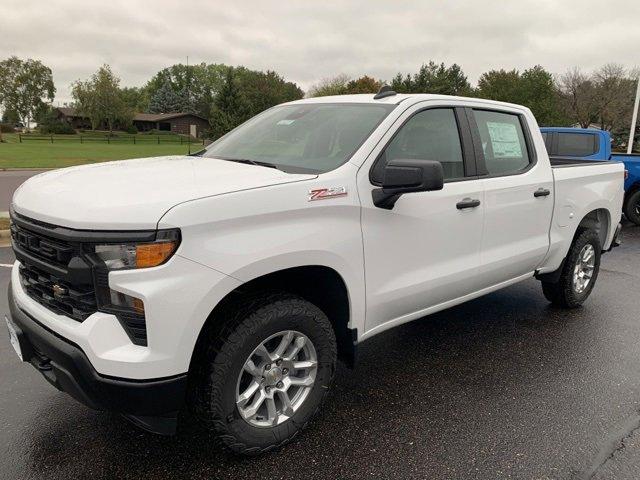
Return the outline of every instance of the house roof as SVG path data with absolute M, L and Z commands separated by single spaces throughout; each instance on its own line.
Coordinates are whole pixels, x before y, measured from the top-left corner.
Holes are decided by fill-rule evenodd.
M 144 113 L 135 113 L 133 119 L 135 121 L 157 122 L 185 116 L 193 116 L 201 119 L 207 122 L 207 119 L 199 115 L 185 112 L 180 112 L 178 113 L 162 113 L 158 114 Z M 63 115 L 67 117 L 85 117 L 76 113 L 76 109 L 69 107 L 57 107 L 57 110 Z
M 133 120 L 136 121 L 145 121 L 156 122 L 176 118 L 186 116 L 193 116 L 201 119 L 207 121 L 204 117 L 196 114 L 185 112 L 181 112 L 179 113 L 162 113 L 158 114 L 142 113 L 135 113 Z
M 57 107 L 57 110 L 64 115 L 68 117 L 73 117 L 77 116 L 74 108 L 66 107 Z

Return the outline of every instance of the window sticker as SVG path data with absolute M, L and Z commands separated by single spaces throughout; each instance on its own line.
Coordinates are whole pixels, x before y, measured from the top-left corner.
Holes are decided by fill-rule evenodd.
M 515 157 L 522 158 L 523 156 L 522 150 L 516 126 L 510 123 L 491 122 L 487 122 L 487 126 L 491 141 L 493 150 L 494 158 L 513 158 Z

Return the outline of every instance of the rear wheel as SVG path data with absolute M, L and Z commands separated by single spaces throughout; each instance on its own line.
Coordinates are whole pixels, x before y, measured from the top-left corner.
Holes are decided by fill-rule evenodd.
M 551 303 L 564 308 L 575 308 L 581 305 L 589 296 L 593 288 L 599 272 L 601 249 L 598 233 L 592 230 L 583 230 L 575 239 L 564 262 L 561 275 L 558 282 L 541 282 L 544 295 Z
M 624 207 L 624 211 L 625 215 L 629 220 L 637 225 L 640 225 L 640 190 L 637 190 L 628 197 Z
M 192 410 L 198 420 L 210 429 L 225 446 L 235 452 L 245 454 L 258 454 L 283 445 L 296 436 L 310 421 L 319 410 L 328 392 L 334 375 L 337 353 L 334 331 L 325 314 L 314 305 L 296 296 L 285 294 L 259 296 L 246 303 L 226 320 L 222 332 L 212 333 L 208 341 L 209 346 L 203 351 L 199 360 L 202 370 L 198 376 L 191 399 Z

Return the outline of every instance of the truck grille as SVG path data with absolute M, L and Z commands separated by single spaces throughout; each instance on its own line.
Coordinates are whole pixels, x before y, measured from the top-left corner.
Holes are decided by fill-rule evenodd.
M 54 239 L 13 224 L 11 230 L 14 251 L 21 264 L 19 271 L 22 286 L 30 297 L 54 312 L 81 322 L 97 310 L 96 296 L 92 281 L 91 268 L 81 257 L 81 244 Z
M 58 266 L 64 266 L 68 264 L 76 250 L 72 245 L 51 239 L 33 232 L 31 232 L 14 224 L 11 227 L 11 233 L 12 239 L 15 245 L 35 255 L 43 260 L 54 264 Z
M 78 321 L 83 321 L 93 313 L 97 311 L 95 292 L 91 287 L 82 287 L 76 288 L 47 273 L 29 265 L 22 264 L 19 271 L 22 285 L 27 294 L 39 303 L 56 313 L 70 317 Z
M 94 244 L 123 238 L 119 232 L 99 232 L 72 230 L 12 214 L 11 236 L 13 250 L 20 263 L 19 273 L 21 285 L 28 296 L 55 313 L 60 314 L 81 322 L 97 311 L 114 314 L 133 343 L 137 345 L 147 346 L 146 319 L 144 315 L 111 305 L 108 269 L 94 253 Z M 156 232 L 142 232 L 138 236 L 142 235 L 143 241 L 149 238 L 152 242 Z M 134 233 L 126 232 L 124 241 Z M 108 236 L 107 240 L 103 240 L 103 235 Z

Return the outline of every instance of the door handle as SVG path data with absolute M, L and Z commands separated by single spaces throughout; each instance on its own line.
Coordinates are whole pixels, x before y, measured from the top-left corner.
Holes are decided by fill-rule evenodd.
M 464 198 L 464 199 L 457 203 L 456 206 L 459 210 L 478 207 L 481 203 L 479 199 Z
M 543 188 L 539 188 L 533 193 L 534 197 L 545 197 L 551 194 L 550 190 Z

